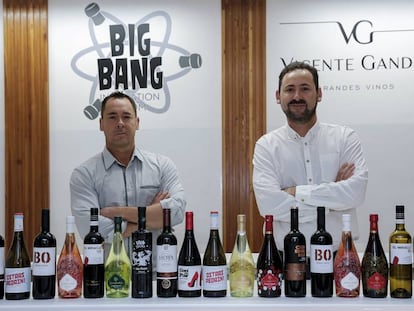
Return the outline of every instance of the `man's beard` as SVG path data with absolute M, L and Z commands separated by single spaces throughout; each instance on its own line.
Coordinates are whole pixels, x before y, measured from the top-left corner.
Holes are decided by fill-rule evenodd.
M 290 121 L 299 123 L 304 124 L 310 121 L 315 115 L 316 114 L 317 102 L 315 103 L 315 107 L 311 110 L 309 110 L 307 106 L 305 101 L 303 100 L 295 101 L 297 100 L 292 100 L 288 105 L 286 110 L 284 110 L 284 112 L 288 120 Z M 290 110 L 290 105 L 293 104 L 305 104 L 306 106 L 304 111 L 299 115 Z

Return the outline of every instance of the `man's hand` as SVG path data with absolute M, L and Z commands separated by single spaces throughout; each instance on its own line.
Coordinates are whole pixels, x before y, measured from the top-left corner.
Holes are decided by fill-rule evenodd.
M 354 172 L 355 168 L 355 165 L 352 163 L 344 163 L 340 168 L 337 174 L 335 182 L 340 182 L 338 181 L 346 180 L 352 176 Z
M 296 187 L 290 187 L 286 188 L 282 189 L 282 190 L 295 197 L 296 189 Z
M 168 199 L 170 197 L 168 192 L 160 192 L 156 194 L 151 203 L 151 205 L 153 204 L 160 203 L 160 201 L 164 199 Z

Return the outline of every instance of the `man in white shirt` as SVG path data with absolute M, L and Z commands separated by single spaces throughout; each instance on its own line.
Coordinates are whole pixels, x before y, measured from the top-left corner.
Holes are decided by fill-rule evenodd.
M 262 216 L 269 214 L 274 215 L 275 236 L 278 249 L 283 251 L 283 239 L 290 230 L 290 208 L 297 205 L 299 211 L 299 230 L 306 236 L 308 257 L 310 237 L 316 230 L 317 206 L 324 206 L 326 210 L 326 230 L 333 236 L 333 250 L 338 250 L 342 229 L 342 214 L 350 213 L 352 217 L 352 233 L 354 238 L 358 239 L 358 230 L 356 210 L 364 201 L 368 178 L 368 171 L 358 136 L 350 127 L 321 123 L 317 121 L 316 108 L 323 95 L 319 86 L 317 70 L 305 63 L 295 61 L 284 68 L 279 77 L 279 88 L 276 93 L 276 98 L 287 118 L 287 124 L 261 137 L 256 143 L 253 160 L 253 186 L 258 207 Z

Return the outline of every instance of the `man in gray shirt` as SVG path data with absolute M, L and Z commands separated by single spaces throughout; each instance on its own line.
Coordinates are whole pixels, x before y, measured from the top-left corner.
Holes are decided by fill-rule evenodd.
M 74 170 L 70 178 L 71 207 L 72 213 L 75 217 L 77 228 L 81 236 L 85 236 L 89 231 L 90 207 L 100 207 L 99 230 L 105 239 L 106 256 L 113 238 L 114 228 L 113 220 L 115 216 L 120 216 L 124 219 L 122 227 L 128 253 L 130 253 L 129 237 L 133 231 L 137 230 L 137 206 L 146 206 L 146 227 L 153 232 L 153 246 L 163 226 L 162 209 L 167 208 L 171 209 L 171 226 L 177 225 L 183 221 L 186 204 L 183 188 L 179 180 L 177 170 L 173 162 L 165 156 L 141 150 L 135 146 L 135 134 L 139 127 L 139 120 L 135 103 L 132 98 L 122 92 L 114 92 L 103 100 L 101 109 L 100 130 L 104 132 L 106 145 L 103 151 L 89 159 Z

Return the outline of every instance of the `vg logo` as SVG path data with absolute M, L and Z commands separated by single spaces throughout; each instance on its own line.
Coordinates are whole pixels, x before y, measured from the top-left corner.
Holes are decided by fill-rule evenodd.
M 344 24 L 339 21 L 324 21 L 302 22 L 281 22 L 280 25 L 301 25 L 322 24 L 326 24 L 337 25 L 339 29 L 339 33 L 347 45 L 351 42 L 355 42 L 359 44 L 365 45 L 370 44 L 374 42 L 374 34 L 377 33 L 405 32 L 410 31 L 411 33 L 414 29 L 383 29 L 381 30 L 375 29 L 373 22 L 369 20 L 359 20 L 350 27 L 345 27 Z

